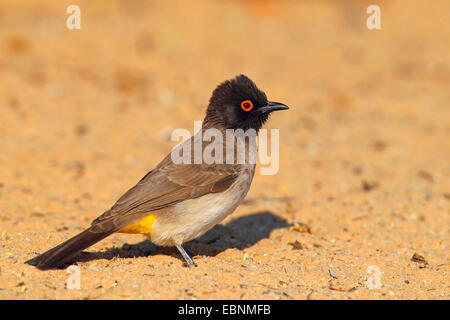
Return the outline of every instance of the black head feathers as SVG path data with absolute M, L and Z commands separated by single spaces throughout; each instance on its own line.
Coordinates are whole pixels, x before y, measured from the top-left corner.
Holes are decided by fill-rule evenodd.
M 204 123 L 206 125 L 216 127 L 221 127 L 227 129 L 234 129 L 241 128 L 245 130 L 252 128 L 258 131 L 268 118 L 271 111 L 284 109 L 288 108 L 281 104 L 277 104 L 277 108 L 274 107 L 274 103 L 268 101 L 265 93 L 259 89 L 253 81 L 246 76 L 241 74 L 233 79 L 225 81 L 216 88 L 211 96 Z

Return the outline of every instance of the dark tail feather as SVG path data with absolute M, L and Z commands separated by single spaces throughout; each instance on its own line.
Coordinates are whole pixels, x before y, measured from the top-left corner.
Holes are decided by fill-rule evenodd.
M 35 266 L 41 270 L 54 269 L 60 268 L 63 265 L 68 262 L 76 256 L 83 250 L 112 234 L 115 230 L 104 232 L 96 233 L 92 231 L 91 227 L 61 244 L 34 258 L 24 263 L 26 263 Z

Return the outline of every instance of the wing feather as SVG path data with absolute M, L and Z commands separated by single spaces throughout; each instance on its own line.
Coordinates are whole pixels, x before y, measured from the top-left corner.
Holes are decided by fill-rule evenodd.
M 237 177 L 240 169 L 240 165 L 220 164 L 177 164 L 173 163 L 169 155 L 154 169 L 148 173 L 133 187 L 124 194 L 111 208 L 92 222 L 92 226 L 96 227 L 97 232 L 103 232 L 109 229 L 119 229 L 127 225 L 137 221 L 146 213 L 170 206 L 179 202 L 189 199 L 196 198 L 209 193 L 221 192 L 227 189 L 233 184 Z

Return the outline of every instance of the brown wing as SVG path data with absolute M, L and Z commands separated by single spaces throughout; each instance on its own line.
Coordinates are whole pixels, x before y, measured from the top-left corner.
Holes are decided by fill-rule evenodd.
M 196 198 L 209 193 L 214 193 L 223 191 L 229 188 L 238 176 L 239 169 L 239 165 L 217 164 L 174 164 L 171 159 L 169 154 L 156 168 L 143 177 L 139 183 L 128 191 L 116 202 L 112 208 L 93 221 L 92 225 L 96 231 L 101 232 L 111 229 L 118 229 L 137 221 L 149 212 L 166 207 L 187 199 Z

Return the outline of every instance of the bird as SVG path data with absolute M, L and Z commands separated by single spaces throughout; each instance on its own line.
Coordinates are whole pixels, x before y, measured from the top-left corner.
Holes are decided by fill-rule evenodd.
M 172 151 L 156 167 L 149 172 L 133 187 L 123 194 L 111 208 L 95 219 L 87 229 L 53 248 L 25 262 L 42 270 L 63 268 L 84 250 L 114 233 L 143 234 L 152 242 L 159 246 L 176 246 L 188 267 L 197 266 L 182 245 L 202 235 L 220 222 L 237 208 L 248 192 L 253 179 L 256 164 L 248 160 L 256 150 L 249 148 L 249 140 L 244 137 L 246 158 L 243 162 L 236 161 L 241 151 L 237 150 L 237 144 L 224 143 L 222 152 L 236 151 L 231 161 L 207 163 L 204 161 L 175 163 Z M 213 90 L 201 128 L 198 132 L 179 145 L 183 151 L 192 153 L 186 159 L 194 159 L 194 146 L 201 134 L 211 130 L 225 134 L 228 130 L 253 130 L 257 134 L 273 111 L 290 109 L 284 104 L 267 100 L 266 94 L 247 76 L 241 74 L 231 79 L 222 82 Z M 210 141 L 201 140 L 202 147 L 208 147 Z

